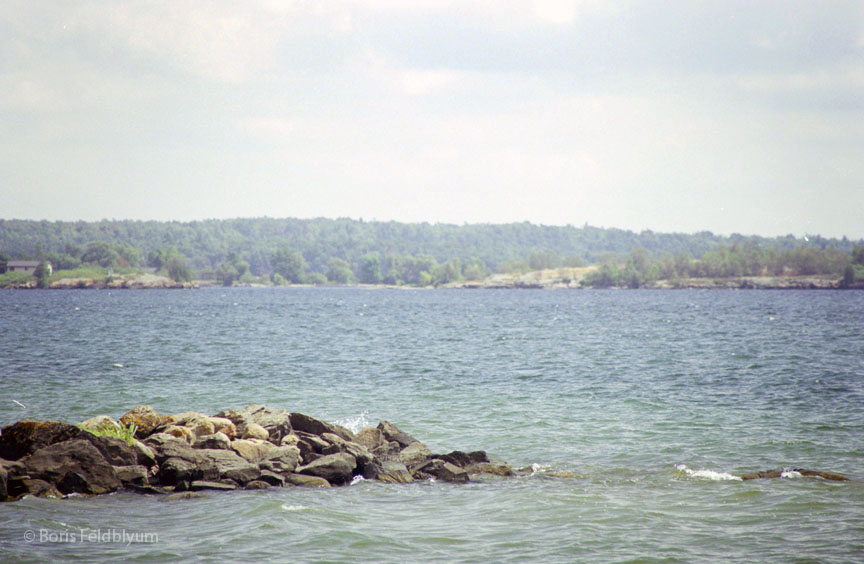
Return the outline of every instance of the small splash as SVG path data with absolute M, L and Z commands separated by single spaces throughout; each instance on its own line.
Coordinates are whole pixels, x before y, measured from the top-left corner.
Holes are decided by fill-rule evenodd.
M 719 472 L 712 470 L 692 470 L 682 463 L 675 466 L 677 470 L 691 477 L 716 481 L 741 481 L 742 477 L 725 472 Z
M 121 363 L 114 363 L 112 366 L 116 368 L 122 368 L 125 366 Z
M 787 479 L 801 478 L 802 474 L 799 472 L 794 470 L 784 469 L 781 473 L 781 478 L 789 478 Z
M 530 466 L 531 473 L 534 474 L 541 472 L 544 472 L 551 469 L 551 465 L 544 465 L 537 463 L 532 463 Z
M 365 479 L 362 475 L 358 475 L 353 477 L 352 481 L 350 483 L 352 486 L 357 484 L 363 481 L 365 481 Z
M 305 510 L 307 506 L 297 505 L 282 504 L 281 507 L 282 510 L 291 512 Z
M 368 410 L 365 410 L 354 418 L 350 418 L 343 420 L 336 421 L 337 424 L 349 429 L 352 433 L 356 433 L 365 427 L 370 426 L 370 422 L 368 419 Z

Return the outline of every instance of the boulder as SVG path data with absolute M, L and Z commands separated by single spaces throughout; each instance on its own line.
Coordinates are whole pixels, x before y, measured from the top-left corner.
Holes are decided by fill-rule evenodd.
M 252 439 L 269 440 L 269 432 L 265 428 L 258 424 L 253 422 L 254 423 L 248 423 L 242 435 L 242 439 Z
M 42 448 L 69 440 L 78 439 L 93 435 L 77 427 L 58 421 L 43 421 L 23 420 L 9 426 L 4 427 L 0 433 L 0 458 L 8 460 L 18 460 Z
M 279 442 L 279 446 L 297 446 L 300 440 L 297 435 L 292 433 L 283 437 Z
M 338 425 L 332 424 L 308 415 L 300 413 L 290 413 L 290 419 L 291 425 L 295 431 L 302 431 L 310 434 L 319 436 L 325 433 L 331 433 L 337 435 L 347 441 L 356 441 L 352 432 L 346 428 Z
M 33 479 L 25 476 L 12 479 L 9 484 L 9 499 L 17 499 L 26 495 L 31 495 L 36 497 L 57 498 L 63 497 L 63 494 L 52 484 L 46 481 L 38 479 Z
M 356 465 L 356 461 L 353 456 L 346 453 L 338 453 L 324 456 L 308 464 L 298 467 L 296 473 L 320 477 L 325 479 L 332 484 L 343 484 L 351 481 Z
M 246 484 L 245 489 L 249 490 L 266 489 L 272 487 L 272 485 L 266 481 L 262 480 L 255 480 Z
M 373 455 L 383 460 L 398 458 L 399 455 L 402 448 L 398 442 L 394 441 L 390 441 L 376 448 L 372 452 Z
M 255 423 L 267 430 L 270 440 L 277 444 L 286 435 L 292 433 L 291 413 L 286 410 L 268 408 L 262 405 L 253 404 L 241 409 L 224 410 L 216 414 L 216 417 L 229 419 L 236 425 L 237 433 L 242 437 L 246 427 L 250 423 Z
M 404 464 L 396 461 L 383 461 L 381 464 L 381 469 L 375 479 L 388 483 L 409 483 L 413 481 L 413 477 Z
M 259 478 L 262 472 L 256 464 L 252 464 L 231 450 L 211 449 L 203 449 L 196 451 L 203 455 L 213 463 L 217 469 L 218 477 L 224 480 L 229 479 L 234 481 L 241 485 Z
M 451 463 L 438 459 L 430 459 L 415 468 L 415 472 L 421 476 L 426 475 L 431 475 L 443 481 L 459 483 L 465 483 L 469 481 L 468 473 L 463 469 Z
M 363 427 L 356 435 L 355 442 L 362 445 L 369 451 L 373 451 L 379 447 L 388 443 L 388 442 L 383 433 L 380 429 L 371 427 Z
M 145 466 L 149 468 L 157 465 L 155 452 L 153 449 L 136 439 L 135 439 L 131 445 L 136 453 L 136 460 L 137 464 Z
M 402 463 L 409 467 L 417 466 L 431 457 L 432 453 L 425 444 L 419 441 L 415 441 L 410 444 L 401 450 L 399 454 L 399 458 Z
M 199 449 L 214 449 L 229 450 L 231 447 L 231 441 L 225 433 L 217 432 L 212 434 L 198 437 L 193 445 L 194 448 Z
M 157 462 L 162 464 L 166 458 L 176 457 L 191 460 L 196 460 L 196 450 L 188 443 L 184 440 L 162 433 L 157 433 L 147 438 L 145 444 L 150 446 L 154 451 Z
M 469 464 L 463 468 L 470 474 L 488 474 L 502 476 L 511 476 L 515 475 L 514 469 L 509 465 L 505 463 L 495 462 L 480 462 L 482 463 Z
M 138 464 L 138 450 L 124 440 L 115 437 L 105 436 L 97 436 L 89 433 L 81 438 L 86 440 L 92 444 L 112 466 L 119 466 L 134 465 Z
M 243 458 L 250 462 L 257 462 L 265 458 L 268 452 L 277 447 L 266 441 L 258 439 L 237 439 L 231 442 L 231 450 Z
M 322 487 L 326 488 L 330 487 L 330 483 L 325 479 L 321 477 L 295 473 L 291 473 L 286 476 L 286 481 L 291 485 L 303 487 Z
M 230 419 L 212 416 L 208 420 L 213 424 L 215 433 L 220 432 L 226 435 L 231 440 L 238 438 L 236 426 Z
M 176 438 L 182 439 L 190 444 L 194 441 L 195 436 L 192 430 L 188 427 L 171 424 L 164 428 L 160 428 L 159 432 L 170 435 Z
M 381 420 L 377 428 L 382 432 L 382 434 L 387 442 L 394 441 L 399 443 L 400 447 L 404 448 L 417 441 L 413 437 L 402 431 L 390 422 Z
M 282 487 L 285 483 L 285 478 L 278 473 L 266 470 L 262 470 L 259 477 L 257 481 L 262 481 L 268 484 L 268 485 Z
M 5 501 L 8 496 L 8 489 L 7 485 L 8 473 L 5 467 L 0 465 L 0 501 Z
M 189 485 L 189 491 L 215 490 L 224 491 L 236 490 L 237 486 L 233 484 L 224 482 L 200 480 L 194 480 Z
M 170 416 L 173 425 L 188 428 L 194 437 L 196 437 L 213 434 L 215 431 L 215 426 L 208 415 L 197 412 L 192 411 Z
M 219 476 L 214 464 L 206 465 L 201 465 L 189 460 L 177 457 L 172 457 L 165 460 L 159 467 L 158 478 L 159 482 L 165 485 L 175 485 L 196 480 L 216 480 Z
M 142 405 L 133 408 L 120 417 L 119 423 L 127 427 L 130 423 L 136 426 L 135 437 L 141 439 L 145 438 L 153 432 L 158 427 L 172 422 L 171 417 L 159 415 L 150 405 Z
M 147 467 L 140 465 L 130 465 L 126 466 L 114 466 L 114 469 L 118 477 L 123 485 L 133 484 L 135 485 L 144 486 L 149 485 L 149 473 Z
M 436 454 L 431 457 L 440 459 L 460 467 L 465 468 L 473 464 L 488 463 L 489 461 L 488 457 L 485 451 L 475 451 L 468 453 L 460 451 L 454 451 L 442 455 Z
M 281 473 L 288 472 L 293 472 L 300 463 L 301 458 L 299 448 L 295 446 L 284 446 L 273 448 L 267 452 L 265 458 L 260 461 L 259 465 L 268 464 L 272 465 L 277 462 L 280 470 L 273 470 Z
M 122 429 L 119 423 L 108 415 L 99 415 L 86 420 L 76 425 L 80 428 L 93 432 L 98 432 L 113 431 L 118 432 Z
M 43 480 L 55 486 L 61 492 L 65 494 L 74 493 L 98 494 L 116 491 L 122 485 L 114 469 L 99 451 L 88 441 L 79 439 L 61 442 L 39 449 L 22 461 L 31 478 Z

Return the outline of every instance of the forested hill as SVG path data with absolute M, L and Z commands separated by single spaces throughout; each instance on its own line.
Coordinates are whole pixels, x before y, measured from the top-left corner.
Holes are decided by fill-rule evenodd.
M 495 271 L 595 263 L 614 254 L 624 258 L 637 248 L 652 258 L 685 256 L 694 260 L 722 248 L 744 246 L 781 252 L 797 249 L 834 250 L 849 254 L 857 242 L 811 236 L 801 239 L 790 236 L 775 238 L 735 235 L 728 237 L 705 232 L 694 234 L 666 234 L 649 231 L 635 232 L 613 228 L 544 226 L 529 223 L 456 225 L 446 224 L 375 222 L 347 219 L 294 219 L 250 218 L 185 222 L 106 220 L 95 222 L 60 222 L 21 220 L 0 220 L 0 251 L 13 258 L 39 258 L 40 253 L 55 261 L 107 262 L 118 260 L 131 266 L 161 264 L 170 254 L 182 255 L 189 268 L 205 277 L 213 275 L 227 261 L 257 276 L 279 271 L 275 263 L 302 259 L 303 272 L 326 274 L 335 267 L 347 267 L 355 274 L 376 266 L 385 278 L 388 268 L 419 261 L 416 271 L 457 259 L 463 272 L 466 268 Z

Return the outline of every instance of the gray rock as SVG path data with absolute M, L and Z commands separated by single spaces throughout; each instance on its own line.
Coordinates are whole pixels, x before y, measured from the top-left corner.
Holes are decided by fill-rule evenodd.
M 418 441 L 389 422 L 382 420 L 377 427 L 382 433 L 384 437 L 387 441 L 396 441 L 403 449 L 412 443 Z
M 381 464 L 381 469 L 376 478 L 381 481 L 389 483 L 409 483 L 413 481 L 413 477 L 405 465 L 400 462 L 394 461 L 383 461 Z
M 430 459 L 415 468 L 415 474 L 421 475 L 430 475 L 447 482 L 464 483 L 469 481 L 468 473 L 463 469 L 457 466 L 439 459 Z
M 42 448 L 61 442 L 93 436 L 92 434 L 79 428 L 60 421 L 41 421 L 23 420 L 9 426 L 4 427 L 0 433 L 0 458 L 8 460 L 18 460 Z
M 10 481 L 9 488 L 10 499 L 17 499 L 26 495 L 31 495 L 36 497 L 55 498 L 60 498 L 65 496 L 52 483 L 39 479 L 34 479 L 27 477 L 16 477 Z
M 371 427 L 363 427 L 356 435 L 355 442 L 363 446 L 371 452 L 383 445 L 389 443 L 380 429 Z
M 356 441 L 352 432 L 346 428 L 338 425 L 332 424 L 308 415 L 300 413 L 291 413 L 291 424 L 295 431 L 301 431 L 319 436 L 325 433 L 331 433 L 336 435 L 347 441 Z
M 266 489 L 272 487 L 272 484 L 262 480 L 255 480 L 246 484 L 245 489 L 249 490 Z
M 273 444 L 263 440 L 257 439 L 237 439 L 231 442 L 231 450 L 250 462 L 257 462 L 265 458 L 270 451 L 277 448 Z
M 346 453 L 339 453 L 321 457 L 309 464 L 297 468 L 297 473 L 325 478 L 330 484 L 343 484 L 351 481 L 356 465 L 356 461 L 353 456 Z
M 263 470 L 260 472 L 260 476 L 257 481 L 262 481 L 268 483 L 269 485 L 281 487 L 285 485 L 285 479 L 281 474 L 277 473 L 267 470 Z
M 232 451 L 217 449 L 202 449 L 197 451 L 214 464 L 219 478 L 224 480 L 229 479 L 242 484 L 258 479 L 261 475 L 261 471 L 257 465 L 249 462 Z
M 202 476 L 196 476 L 198 473 L 198 468 L 196 464 L 183 458 L 173 457 L 167 459 L 162 462 L 159 468 L 158 479 L 162 484 L 171 485 L 175 485 L 183 482 L 187 482 Z M 218 476 L 210 476 L 210 478 L 217 478 Z
M 286 476 L 286 481 L 291 485 L 303 487 L 330 487 L 330 483 L 325 479 L 320 477 L 295 473 L 292 473 Z
M 409 467 L 415 466 L 429 459 L 432 454 L 426 445 L 419 441 L 415 441 L 401 450 L 399 457 L 402 463 Z
M 243 436 L 248 424 L 255 423 L 261 426 L 268 432 L 269 439 L 278 445 L 282 438 L 292 432 L 291 413 L 286 410 L 268 408 L 262 405 L 253 404 L 241 409 L 230 409 L 219 412 L 215 417 L 222 417 L 230 420 L 235 424 L 238 435 Z
M 189 491 L 216 490 L 225 491 L 236 490 L 237 486 L 229 483 L 214 481 L 197 480 L 191 482 L 189 486 Z
M 131 445 L 125 441 L 116 437 L 100 436 L 96 436 L 88 433 L 89 436 L 82 437 L 90 442 L 105 458 L 112 465 L 117 466 L 136 465 L 138 462 L 138 451 Z
M 295 446 L 284 446 L 271 449 L 267 454 L 265 459 L 262 459 L 258 465 L 263 467 L 263 464 L 268 463 L 272 466 L 278 466 L 279 470 L 269 469 L 280 473 L 293 472 L 300 463 L 301 458 L 299 448 Z
M 38 450 L 22 461 L 31 478 L 43 480 L 53 485 L 64 494 L 72 493 L 101 494 L 118 490 L 122 485 L 112 466 L 96 448 L 88 441 L 79 439 L 56 443 Z
M 256 423 L 252 422 L 247 424 L 241 438 L 246 439 L 254 439 L 269 440 L 269 432 L 263 427 Z
M 465 468 L 473 464 L 487 463 L 490 462 L 485 451 L 475 451 L 468 453 L 460 451 L 453 451 L 449 453 L 440 455 L 438 453 L 431 457 L 440 459 L 460 467 Z
M 145 438 L 153 432 L 156 427 L 163 425 L 171 421 L 171 417 L 159 415 L 151 406 L 144 405 L 142 406 L 137 406 L 133 408 L 120 417 L 119 423 L 125 426 L 132 424 L 136 425 L 135 437 L 141 439 Z
M 117 476 L 124 485 L 133 484 L 143 486 L 149 485 L 149 473 L 147 467 L 140 465 L 130 465 L 126 466 L 113 466 Z
M 146 467 L 150 468 L 156 465 L 157 463 L 155 451 L 150 447 L 136 439 L 133 442 L 132 446 L 136 453 L 136 460 L 137 464 L 146 466 Z
M 218 449 L 227 450 L 231 448 L 231 441 L 227 435 L 221 432 L 216 432 L 216 433 L 199 437 L 198 438 L 193 445 L 193 448 L 200 449 Z

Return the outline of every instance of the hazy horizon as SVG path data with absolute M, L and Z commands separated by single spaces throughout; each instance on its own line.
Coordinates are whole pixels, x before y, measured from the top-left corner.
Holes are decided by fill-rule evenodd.
M 11 0 L 0 7 L 0 218 L 97 222 L 104 218 L 181 221 L 245 217 L 344 218 L 411 223 L 587 225 L 636 231 L 784 236 L 864 237 L 864 3 L 625 1 L 588 0 L 452 1 L 335 0 L 327 3 L 252 1 L 240 4 L 183 2 L 32 2 Z

